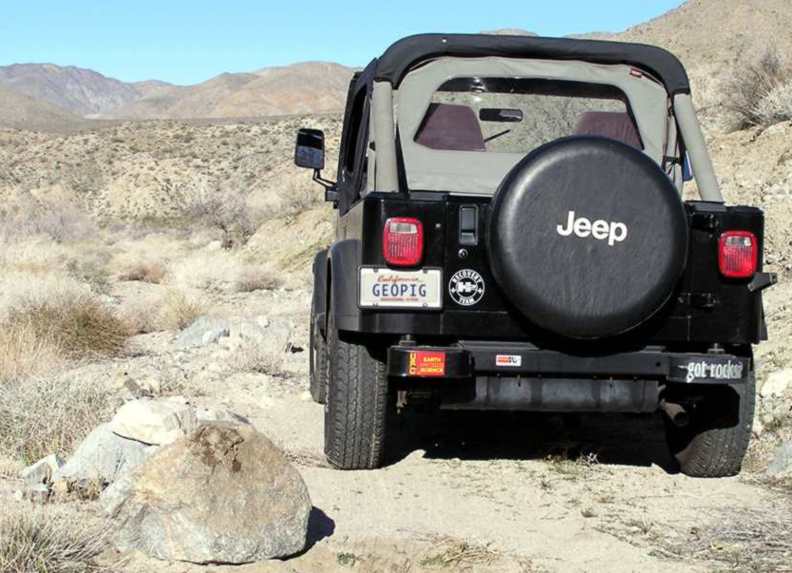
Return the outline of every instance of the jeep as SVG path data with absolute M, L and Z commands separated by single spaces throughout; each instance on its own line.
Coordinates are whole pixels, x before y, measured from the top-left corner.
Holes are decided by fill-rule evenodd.
M 314 257 L 311 319 L 310 390 L 315 401 L 325 404 L 325 453 L 330 463 L 340 469 L 374 469 L 386 462 L 386 431 L 389 415 L 413 406 L 458 410 L 501 410 L 568 413 L 662 413 L 669 445 L 682 473 L 706 478 L 738 474 L 751 434 L 755 395 L 753 345 L 767 338 L 761 294 L 776 278 L 762 269 L 764 219 L 759 208 L 725 205 L 694 109 L 688 77 L 679 59 L 661 48 L 638 44 L 519 36 L 426 34 L 401 39 L 354 76 L 349 86 L 335 183 L 322 177 L 325 160 L 324 133 L 306 128 L 298 131 L 295 164 L 311 170 L 337 212 L 335 241 Z

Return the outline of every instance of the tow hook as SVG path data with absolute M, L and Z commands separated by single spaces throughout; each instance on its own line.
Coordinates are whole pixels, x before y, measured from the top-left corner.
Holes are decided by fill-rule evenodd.
M 685 427 L 689 424 L 690 420 L 689 414 L 685 407 L 678 403 L 668 402 L 665 400 L 660 401 L 660 407 L 662 410 L 676 427 Z

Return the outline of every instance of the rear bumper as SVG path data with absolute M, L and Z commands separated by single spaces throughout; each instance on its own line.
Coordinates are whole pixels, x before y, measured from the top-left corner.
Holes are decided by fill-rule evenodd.
M 653 349 L 625 353 L 590 356 L 572 355 L 554 351 L 538 349 L 529 344 L 480 341 L 466 341 L 450 347 L 426 347 L 392 346 L 388 354 L 388 369 L 391 376 L 405 378 L 471 379 L 484 375 L 519 377 L 614 379 L 647 379 L 688 384 L 739 384 L 745 382 L 750 370 L 750 359 L 729 354 L 682 353 Z

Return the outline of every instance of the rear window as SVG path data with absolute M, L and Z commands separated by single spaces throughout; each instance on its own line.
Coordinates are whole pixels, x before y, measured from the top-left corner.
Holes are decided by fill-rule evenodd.
M 555 139 L 572 135 L 596 135 L 618 140 L 642 150 L 641 140 L 625 94 L 613 86 L 566 81 L 540 79 L 464 77 L 447 81 L 434 93 L 428 110 L 415 137 L 416 143 L 431 149 L 455 151 L 465 151 L 524 154 Z

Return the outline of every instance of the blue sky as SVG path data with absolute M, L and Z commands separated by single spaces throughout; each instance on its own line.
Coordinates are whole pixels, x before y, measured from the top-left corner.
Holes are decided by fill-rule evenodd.
M 0 21 L 0 64 L 23 62 L 43 62 L 86 67 L 129 82 L 154 78 L 182 84 L 199 82 L 225 71 L 248 71 L 267 66 L 310 60 L 336 61 L 350 66 L 363 64 L 401 36 L 422 32 L 473 32 L 503 28 L 520 28 L 551 36 L 594 31 L 619 31 L 658 15 L 681 4 L 681 0 L 571 0 L 448 2 L 401 0 L 308 1 L 200 0 L 72 0 L 6 1 Z

